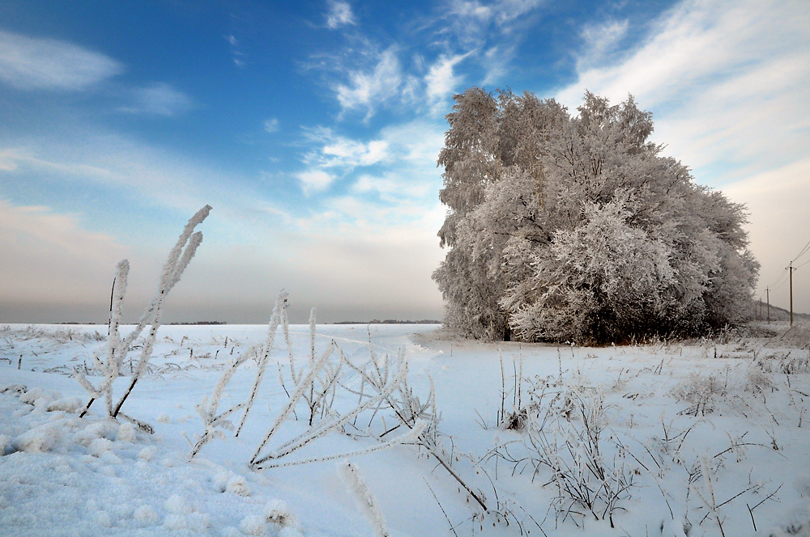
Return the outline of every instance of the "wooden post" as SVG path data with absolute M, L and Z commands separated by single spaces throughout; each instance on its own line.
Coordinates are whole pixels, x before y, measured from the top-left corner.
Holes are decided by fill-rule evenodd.
M 769 294 L 769 290 L 770 289 L 766 288 L 767 308 L 767 322 L 770 323 L 770 311 Z
M 792 282 L 792 272 L 793 274 L 792 260 L 789 267 L 790 274 L 789 272 L 790 278 L 790 325 L 792 328 L 793 322 L 793 298 L 792 287 L 793 289 Z

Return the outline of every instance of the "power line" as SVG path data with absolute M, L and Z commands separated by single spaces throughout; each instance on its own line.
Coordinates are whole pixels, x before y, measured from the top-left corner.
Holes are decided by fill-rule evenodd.
M 789 274 L 786 267 L 781 274 L 772 284 L 767 287 L 773 290 L 777 289 L 787 283 Z
M 810 264 L 810 260 L 808 260 L 803 263 L 802 264 L 795 267 L 792 269 L 795 271 L 804 266 L 808 264 Z
M 790 263 L 794 262 L 810 250 L 810 241 L 808 241 L 808 242 L 802 249 L 799 253 Z

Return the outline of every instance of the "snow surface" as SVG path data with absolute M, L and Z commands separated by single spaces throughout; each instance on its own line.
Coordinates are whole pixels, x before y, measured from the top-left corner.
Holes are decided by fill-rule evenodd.
M 377 354 L 394 354 L 403 347 L 409 363 L 409 385 L 423 398 L 435 383 L 442 453 L 456 474 L 487 502 L 486 514 L 455 479 L 422 448 L 408 444 L 352 459 L 391 536 L 518 535 L 685 536 L 740 535 L 810 536 L 810 329 L 773 324 L 774 335 L 753 337 L 600 348 L 473 342 L 455 339 L 427 325 L 318 325 L 316 343 L 319 355 L 333 339 L 347 356 L 358 362 L 369 355 L 369 336 Z M 265 326 L 162 326 L 147 376 L 140 380 L 124 408 L 127 414 L 154 427 L 151 435 L 126 422 L 107 419 L 98 403 L 81 419 L 78 413 L 87 401 L 86 392 L 71 375 L 77 369 L 93 380 L 91 353 L 103 349 L 106 326 L 8 325 L 0 328 L 0 535 L 163 535 L 374 536 L 380 531 L 359 508 L 335 461 L 253 471 L 247 463 L 288 395 L 276 377 L 289 361 L 282 337 L 277 335 L 269 369 L 240 437 L 227 430 L 190 461 L 191 441 L 205 429 L 194 407 L 211 394 L 227 363 L 266 339 Z M 633 477 L 633 484 L 612 513 L 614 526 L 589 514 L 561 516 L 550 507 L 558 493 L 547 467 L 534 471 L 525 441 L 528 433 L 498 428 L 500 413 L 530 406 L 538 390 L 565 390 L 604 395 L 605 430 L 600 448 L 606 465 Z M 329 433 L 288 457 L 300 459 L 352 452 L 376 444 L 358 420 L 355 427 Z M 224 390 L 221 409 L 245 400 L 255 377 L 256 360 L 247 360 Z M 305 362 L 310 354 L 309 326 L 291 326 L 294 354 Z M 300 406 L 284 425 L 286 439 L 306 430 L 306 409 Z M 340 390 L 334 408 L 343 413 L 357 399 Z M 128 380 L 123 376 L 114 384 L 119 394 Z M 388 428 L 396 421 L 384 415 Z

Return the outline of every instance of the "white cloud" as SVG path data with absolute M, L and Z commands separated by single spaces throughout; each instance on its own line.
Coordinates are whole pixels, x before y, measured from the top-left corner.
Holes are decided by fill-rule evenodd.
M 0 149 L 5 165 L 2 172 L 11 180 L 37 181 L 37 189 L 47 189 L 49 184 L 66 183 L 80 185 L 82 189 L 103 187 L 104 195 L 121 202 L 131 199 L 144 199 L 146 203 L 192 213 L 213 199 L 230 200 L 242 195 L 251 196 L 238 189 L 231 188 L 232 181 L 245 180 L 238 176 L 225 177 L 204 163 L 190 161 L 162 148 L 154 147 L 111 133 L 95 129 L 85 124 L 73 124 L 70 129 L 51 129 L 46 136 L 26 137 L 9 141 L 0 139 Z
M 241 44 L 239 40 L 232 34 L 223 36 L 225 40 L 229 43 L 233 61 L 236 66 L 240 68 L 245 67 L 246 63 L 244 59 L 245 55 L 242 51 L 240 46 Z
M 148 87 L 135 90 L 133 96 L 134 104 L 122 107 L 118 110 L 129 113 L 168 116 L 173 116 L 190 110 L 194 105 L 193 101 L 189 96 L 167 84 L 163 83 L 157 83 Z
M 278 119 L 272 118 L 264 121 L 263 125 L 264 129 L 267 133 L 274 133 L 280 131 L 280 125 Z
M 307 195 L 312 192 L 324 191 L 333 182 L 334 177 L 330 174 L 322 170 L 312 170 L 296 174 L 296 178 L 301 182 L 302 188 Z
M 572 108 L 579 105 L 585 88 L 618 102 L 633 94 L 642 107 L 654 111 L 656 120 L 655 140 L 668 144 L 667 152 L 697 169 L 723 163 L 728 171 L 751 165 L 753 171 L 795 160 L 810 141 L 810 102 L 806 97 L 810 81 L 810 31 L 810 12 L 795 2 L 784 0 L 719 0 L 712 2 L 688 0 L 666 13 L 651 29 L 648 37 L 621 62 L 600 67 L 587 67 L 580 72 L 578 82 L 560 91 L 557 99 Z M 711 178 L 717 184 L 735 177 L 732 173 Z
M 378 140 L 372 141 L 366 144 L 340 137 L 336 137 L 324 146 L 321 151 L 324 158 L 324 166 L 328 167 L 341 166 L 347 167 L 368 166 L 375 164 L 384 160 L 387 155 L 388 143 L 382 140 Z
M 444 134 L 446 126 L 444 122 L 440 124 L 423 120 L 415 120 L 406 123 L 387 126 L 379 132 L 379 138 L 386 141 L 391 149 L 392 155 L 400 162 L 406 163 L 411 167 L 417 168 L 423 173 L 438 176 L 439 172 L 436 167 L 436 163 L 439 152 L 444 145 Z
M 393 48 L 389 48 L 378 55 L 376 63 L 371 70 L 348 70 L 349 83 L 345 84 L 339 83 L 334 86 L 339 104 L 344 111 L 360 110 L 365 109 L 367 113 L 367 118 L 373 115 L 377 106 L 397 96 L 403 78 L 401 65 Z
M 407 123 L 391 125 L 382 129 L 372 141 L 362 141 L 335 134 L 331 129 L 321 127 L 307 130 L 306 135 L 310 142 L 317 144 L 317 148 L 307 154 L 304 159 L 304 163 L 309 169 L 334 170 L 343 175 L 349 174 L 357 168 L 377 165 L 412 177 L 419 181 L 429 177 L 435 179 L 440 175 L 436 168 L 437 156 L 444 142 L 444 127 L 424 120 L 417 120 Z
M 427 88 L 426 92 L 428 101 L 434 113 L 439 113 L 446 108 L 447 100 L 454 93 L 454 89 L 460 85 L 463 80 L 463 76 L 454 74 L 454 70 L 455 66 L 468 57 L 470 53 L 455 55 L 451 57 L 445 56 L 440 57 L 435 64 L 431 66 L 425 78 Z
M 329 0 L 329 10 L 326 15 L 326 26 L 331 29 L 336 29 L 343 26 L 352 25 L 356 24 L 355 18 L 349 3 L 336 0 Z
M 544 3 L 543 0 L 500 0 L 494 4 L 495 20 L 498 26 L 505 32 L 510 32 L 514 29 L 511 25 L 539 7 Z
M 517 26 L 524 26 L 530 14 L 543 4 L 543 0 L 500 0 L 489 3 L 482 3 L 477 0 L 450 0 L 446 6 L 446 15 L 442 16 L 444 23 L 441 31 L 445 32 L 449 29 L 458 41 L 461 47 L 466 50 L 483 46 L 485 42 L 498 36 L 507 37 L 514 34 Z
M 71 161 L 53 161 L 39 157 L 24 149 L 8 149 L 0 151 L 0 170 L 8 172 L 16 172 L 22 165 L 44 172 L 77 177 L 90 178 L 100 181 L 113 180 L 113 174 L 109 169 L 81 162 Z
M 622 39 L 627 35 L 627 31 L 629 27 L 629 21 L 626 19 L 621 21 L 608 21 L 601 24 L 587 26 L 582 30 L 581 35 L 584 42 L 584 50 L 582 55 L 578 59 L 578 68 L 581 70 L 605 61 L 609 57 L 610 53 L 615 51 Z
M 118 62 L 102 54 L 94 52 L 70 43 L 53 39 L 32 38 L 7 32 L 0 31 L 0 81 L 18 89 L 27 90 L 56 90 L 73 91 L 84 90 L 118 74 L 123 72 L 123 66 Z
M 322 168 L 340 168 L 347 171 L 359 166 L 370 166 L 384 161 L 389 158 L 389 143 L 384 140 L 374 140 L 367 142 L 362 142 L 334 134 L 331 129 L 323 128 L 307 129 L 306 134 L 310 142 L 316 143 L 319 147 L 305 156 L 305 164 L 310 167 L 315 166 Z

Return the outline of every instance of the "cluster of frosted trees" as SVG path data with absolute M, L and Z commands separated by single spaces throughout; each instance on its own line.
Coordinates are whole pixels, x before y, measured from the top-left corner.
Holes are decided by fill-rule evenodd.
M 720 193 L 695 185 L 686 165 L 661 155 L 662 147 L 648 141 L 653 128 L 651 113 L 639 110 L 632 98 L 611 107 L 606 99 L 587 93 L 576 117 L 553 100 L 540 100 L 532 94 L 488 93 L 476 87 L 456 96 L 439 162 L 445 169 L 440 199 L 449 209 L 438 237 L 450 251 L 434 275 L 447 303 L 445 323 L 475 338 L 592 342 L 605 343 L 655 335 L 695 335 L 740 322 L 748 315 L 759 266 L 747 248 L 744 207 L 731 202 Z

